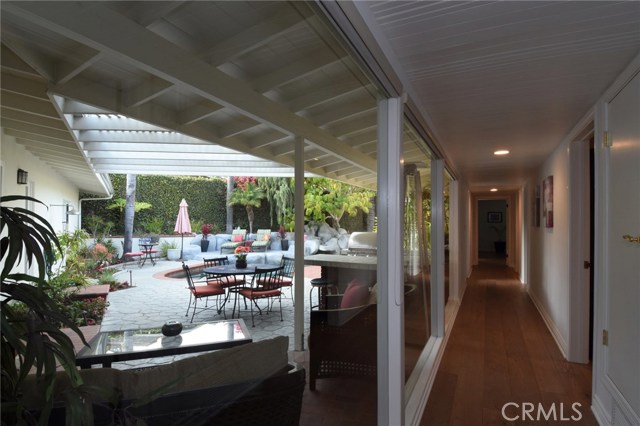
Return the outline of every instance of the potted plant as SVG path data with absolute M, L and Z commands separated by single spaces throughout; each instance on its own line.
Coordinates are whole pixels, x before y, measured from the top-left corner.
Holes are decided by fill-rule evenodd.
M 280 225 L 278 232 L 279 237 L 281 241 L 281 250 L 286 251 L 288 250 L 289 246 L 289 242 L 286 238 L 286 231 L 284 226 Z
M 42 381 L 46 389 L 52 389 L 58 377 L 55 367 L 60 366 L 73 387 L 65 399 L 69 424 L 80 424 L 82 418 L 90 418 L 91 404 L 86 404 L 89 395 L 97 391 L 84 385 L 75 364 L 74 346 L 70 338 L 59 329 L 60 325 L 71 328 L 86 345 L 86 340 L 74 322 L 63 314 L 52 298 L 42 290 L 48 286 L 47 277 L 55 257 L 54 253 L 63 251 L 51 225 L 42 217 L 27 209 L 2 205 L 0 209 L 0 231 L 4 235 L 1 239 L 1 258 L 4 264 L 0 273 L 2 302 L 0 312 L 2 328 L 1 339 L 2 355 L 2 402 L 1 406 L 2 424 L 25 424 L 33 422 L 37 416 L 39 424 L 46 424 L 53 405 L 54 393 L 49 391 L 45 396 L 46 401 L 39 413 L 29 413 L 23 403 L 23 393 L 27 374 L 33 370 L 37 380 Z M 38 276 L 12 272 L 22 258 L 27 264 L 38 264 Z M 2 196 L 0 203 L 30 201 L 42 204 L 38 199 L 22 196 Z
M 160 255 L 167 258 L 167 260 L 178 260 L 180 257 L 180 250 L 176 242 L 174 241 L 163 240 L 160 246 Z
M 250 250 L 250 247 L 244 246 L 238 246 L 234 251 L 234 252 L 236 256 L 236 268 L 246 268 L 247 266 L 247 254 Z
M 201 244 L 201 252 L 206 252 L 208 249 L 209 245 L 208 236 L 213 230 L 213 225 L 211 224 L 203 224 L 201 228 L 202 235 Z

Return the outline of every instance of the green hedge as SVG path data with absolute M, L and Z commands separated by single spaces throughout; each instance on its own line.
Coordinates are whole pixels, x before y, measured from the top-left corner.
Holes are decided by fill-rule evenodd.
M 136 202 L 149 202 L 153 207 L 136 213 L 134 227 L 136 234 L 145 234 L 144 223 L 151 219 L 159 218 L 163 224 L 162 234 L 172 234 L 174 229 L 180 203 L 183 197 L 189 205 L 189 214 L 191 221 L 216 224 L 224 231 L 226 223 L 226 180 L 218 177 L 208 177 L 137 175 Z M 123 214 L 118 211 L 107 208 L 114 200 L 87 200 L 82 203 L 82 221 L 84 230 L 91 231 L 87 226 L 86 218 L 95 215 L 114 224 L 110 234 L 115 235 L 123 235 Z M 262 206 L 254 210 L 254 232 L 261 228 L 278 229 L 279 223 L 270 224 L 269 203 L 263 200 Z M 361 212 L 353 217 L 345 215 L 341 221 L 341 226 L 351 232 L 366 230 L 366 215 Z M 233 226 L 249 229 L 247 214 L 244 206 L 233 206 Z M 110 175 L 114 190 L 114 199 L 125 198 L 126 175 Z M 90 198 L 92 194 L 80 193 L 81 198 Z

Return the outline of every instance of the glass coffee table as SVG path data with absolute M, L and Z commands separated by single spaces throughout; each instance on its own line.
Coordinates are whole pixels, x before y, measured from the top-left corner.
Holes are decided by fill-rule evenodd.
M 154 328 L 124 330 L 99 332 L 89 343 L 89 347 L 85 346 L 78 353 L 76 357 L 76 365 L 82 368 L 90 368 L 95 364 L 100 364 L 104 367 L 110 367 L 113 362 L 125 361 L 222 349 L 253 342 L 243 319 L 233 319 L 220 321 L 201 323 L 184 324 L 180 335 L 169 337 L 164 336 L 161 331 L 161 326 Z

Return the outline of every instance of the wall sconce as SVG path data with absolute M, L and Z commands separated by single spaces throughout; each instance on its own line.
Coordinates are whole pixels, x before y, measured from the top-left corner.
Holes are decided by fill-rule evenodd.
M 28 182 L 28 172 L 22 169 L 18 169 L 17 172 L 17 184 L 27 184 Z

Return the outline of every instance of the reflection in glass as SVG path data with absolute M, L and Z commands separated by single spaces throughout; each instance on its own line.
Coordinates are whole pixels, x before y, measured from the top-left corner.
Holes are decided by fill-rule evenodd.
M 407 380 L 415 367 L 419 356 L 428 340 L 430 328 L 429 299 L 430 292 L 429 283 L 429 263 L 427 253 L 427 235 L 423 211 L 421 178 L 416 164 L 406 164 L 404 178 L 405 182 L 404 207 L 404 271 L 405 333 L 405 380 Z

